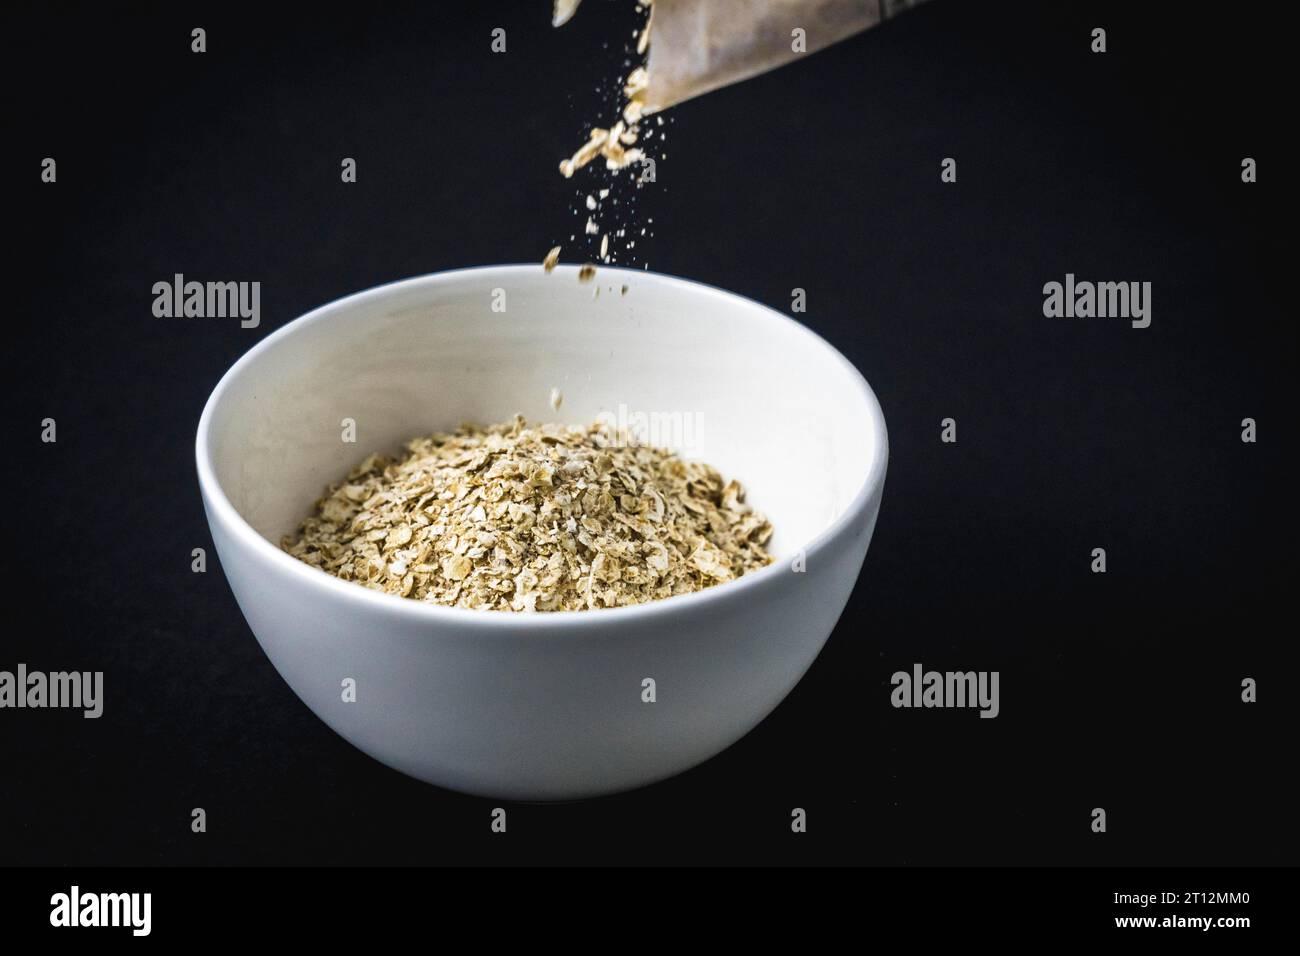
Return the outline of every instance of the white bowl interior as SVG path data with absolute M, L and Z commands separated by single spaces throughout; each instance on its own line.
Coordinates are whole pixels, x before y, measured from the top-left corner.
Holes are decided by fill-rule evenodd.
M 394 284 L 335 302 L 277 332 L 232 368 L 209 412 L 208 446 L 219 485 L 234 508 L 260 535 L 275 544 L 294 530 L 324 489 L 373 451 L 396 452 L 411 437 L 450 429 L 462 421 L 497 422 L 519 413 L 531 420 L 583 423 L 605 417 L 690 458 L 703 459 L 746 486 L 749 501 L 767 513 L 775 528 L 771 549 L 779 558 L 793 554 L 830 526 L 861 488 L 883 444 L 872 398 L 861 377 L 843 357 L 799 324 L 757 303 L 702 285 L 642 272 L 601 269 L 590 283 L 580 283 L 572 266 L 547 274 L 538 266 L 510 266 L 445 273 Z M 355 421 L 355 443 L 344 442 L 345 420 Z M 558 412 L 549 403 L 554 387 L 564 396 Z

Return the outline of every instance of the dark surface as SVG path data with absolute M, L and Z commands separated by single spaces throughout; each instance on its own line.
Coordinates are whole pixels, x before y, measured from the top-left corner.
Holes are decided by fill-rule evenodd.
M 700 279 L 788 311 L 792 287 L 808 290 L 806 321 L 862 369 L 886 409 L 892 452 L 883 510 L 862 577 L 841 622 L 811 672 L 771 717 L 728 752 L 672 781 L 622 796 L 561 806 L 512 806 L 508 839 L 488 833 L 489 802 L 446 793 L 384 768 L 337 737 L 293 695 L 255 644 L 213 556 L 206 576 L 190 573 L 190 549 L 211 546 L 196 486 L 191 445 L 202 404 L 222 373 L 257 340 L 316 305 L 387 280 L 460 266 L 535 260 L 572 224 L 556 163 L 601 113 L 593 89 L 621 59 L 600 46 L 615 16 L 596 2 L 557 34 L 541 1 L 514 5 L 368 4 L 350 9 L 250 7 L 15 10 L 6 84 L 14 110 L 5 161 L 11 237 L 6 381 L 9 609 L 0 668 L 104 670 L 108 703 L 97 722 L 69 712 L 0 711 L 0 864 L 425 862 L 1296 863 L 1294 809 L 1282 771 L 1294 765 L 1294 413 L 1295 334 L 1286 271 L 1270 263 L 1267 226 L 1285 176 L 1282 29 L 1260 11 L 1151 5 L 934 3 L 797 65 L 675 109 L 657 186 L 641 199 L 658 232 L 646 255 L 653 270 Z M 1001 717 L 890 708 L 888 676 L 917 662 L 939 669 L 1001 670 Z M 173 275 L 262 282 L 262 324 L 153 318 L 151 285 Z M 1043 318 L 1041 286 L 1065 276 L 1153 282 L 1153 324 Z M 359 183 L 339 183 L 340 157 L 358 157 Z M 1106 26 L 1111 52 L 1089 54 L 1088 32 Z M 1261 183 L 1240 183 L 1241 157 L 1259 159 Z M 792 806 L 809 810 L 809 834 L 788 832 Z M 208 29 L 209 53 L 188 53 L 192 26 Z M 509 53 L 490 54 L 489 29 L 507 27 Z M 941 157 L 958 158 L 959 183 L 939 183 Z M 58 159 L 58 184 L 38 182 L 41 157 Z M 940 444 L 939 421 L 958 419 L 959 443 Z M 39 443 L 39 421 L 57 418 L 58 444 Z M 1259 420 L 1259 444 L 1238 440 L 1244 416 Z M 190 833 L 190 808 L 207 809 L 209 833 Z M 1239 702 L 1244 676 L 1259 680 L 1259 703 Z M 1109 573 L 1088 572 L 1095 546 L 1108 549 Z M 1110 814 L 1105 836 L 1088 830 L 1094 806 Z

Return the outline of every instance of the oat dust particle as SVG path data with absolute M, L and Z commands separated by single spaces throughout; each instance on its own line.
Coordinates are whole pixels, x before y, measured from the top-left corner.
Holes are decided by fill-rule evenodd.
M 634 442 L 628 435 L 600 422 L 587 427 L 528 423 L 518 415 L 514 420 L 486 428 L 463 426 L 453 433 L 413 439 L 397 459 L 371 454 L 321 498 L 295 535 L 283 538 L 282 549 L 311 566 L 372 589 L 438 605 L 508 611 L 585 610 L 637 604 L 689 593 L 732 580 L 772 562 L 765 548 L 773 531 L 768 519 L 745 503 L 743 489 L 706 464 L 684 461 L 667 450 Z

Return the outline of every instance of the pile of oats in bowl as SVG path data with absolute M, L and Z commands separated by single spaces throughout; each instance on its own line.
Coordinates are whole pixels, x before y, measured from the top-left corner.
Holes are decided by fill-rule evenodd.
M 373 589 L 439 605 L 511 611 L 584 610 L 637 604 L 701 590 L 766 566 L 772 527 L 763 515 L 744 503 L 744 490 L 706 464 L 684 461 L 665 449 L 638 443 L 603 422 L 584 427 L 530 423 L 518 418 L 486 428 L 463 426 L 453 433 L 412 440 L 398 459 L 372 454 L 322 497 L 294 535 L 283 538 L 282 549 L 309 565 Z

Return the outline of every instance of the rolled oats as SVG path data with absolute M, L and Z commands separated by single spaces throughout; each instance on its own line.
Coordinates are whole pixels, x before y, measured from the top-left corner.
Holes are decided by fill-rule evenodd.
M 560 173 L 567 179 L 599 157 L 605 158 L 605 170 L 615 173 L 649 159 L 642 139 L 649 139 L 653 131 L 643 138 L 639 126 L 644 110 L 644 100 L 649 78 L 645 65 L 638 65 L 631 69 L 625 79 L 616 82 L 616 89 L 621 95 L 621 116 L 610 128 L 596 127 L 589 130 L 589 138 L 570 156 L 561 160 L 558 165 Z M 644 59 L 649 49 L 654 8 L 649 0 L 639 0 L 635 9 L 646 16 L 641 29 L 633 32 L 635 55 Z M 554 0 L 553 25 L 559 26 L 571 18 L 578 4 L 576 0 Z M 600 258 L 607 262 L 615 261 L 619 253 L 607 237 L 602 237 Z M 587 211 L 618 216 L 622 210 L 601 210 L 590 194 L 584 199 Z M 584 234 L 588 236 L 599 235 L 601 230 L 592 217 L 588 219 Z M 638 188 L 643 180 L 633 178 L 633 187 Z M 603 200 L 610 191 L 603 188 L 599 194 Z M 624 252 L 630 252 L 635 243 L 627 243 Z
M 327 491 L 294 535 L 283 538 L 282 549 L 309 565 L 368 588 L 430 603 L 464 608 L 518 611 L 582 610 L 637 604 L 701 590 L 765 566 L 772 561 L 765 548 L 773 529 L 765 517 L 744 502 L 744 490 L 706 464 L 682 460 L 665 449 L 639 443 L 603 422 L 589 426 L 531 425 L 520 418 L 486 428 L 463 426 L 453 433 L 412 440 L 397 459 L 373 454 Z

